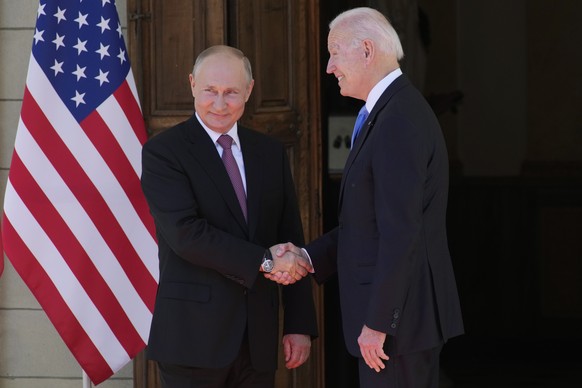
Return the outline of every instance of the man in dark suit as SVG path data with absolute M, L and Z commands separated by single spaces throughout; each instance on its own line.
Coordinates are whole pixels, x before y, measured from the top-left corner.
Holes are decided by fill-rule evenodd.
M 195 113 L 190 119 L 150 139 L 143 148 L 142 187 L 155 221 L 159 248 L 160 276 L 147 353 L 149 358 L 157 361 L 163 387 L 239 387 L 272 388 L 277 365 L 278 345 L 279 286 L 261 276 L 260 271 L 291 271 L 295 276 L 290 283 L 307 274 L 295 264 L 294 254 L 272 260 L 272 252 L 267 248 L 280 241 L 290 241 L 300 245 L 304 239 L 288 158 L 282 144 L 262 134 L 237 125 L 253 87 L 251 64 L 241 51 L 227 46 L 214 46 L 200 53 L 190 77 Z M 286 366 L 293 369 L 305 362 L 310 353 L 311 339 L 317 335 L 313 298 L 309 278 L 283 288 L 284 317 L 283 342 Z M 223 143 L 224 135 L 228 136 L 228 143 Z M 222 161 L 229 154 L 230 162 Z
M 438 388 L 439 354 L 446 339 L 463 333 L 462 317 L 446 235 L 446 211 L 448 191 L 448 159 L 444 139 L 438 122 L 429 105 L 400 69 L 398 61 L 404 55 L 398 36 L 383 14 L 369 8 L 356 8 L 339 15 L 330 25 L 328 48 L 330 55 L 326 71 L 337 78 L 342 95 L 364 100 L 368 115 L 354 141 L 344 169 L 340 190 L 338 227 L 306 246 L 304 252 L 312 261 L 315 279 L 320 283 L 337 271 L 345 339 L 349 352 L 359 358 L 360 387 L 421 388 Z M 280 247 L 282 252 L 288 249 L 299 251 L 289 243 Z M 280 281 L 286 277 L 272 274 L 266 277 Z

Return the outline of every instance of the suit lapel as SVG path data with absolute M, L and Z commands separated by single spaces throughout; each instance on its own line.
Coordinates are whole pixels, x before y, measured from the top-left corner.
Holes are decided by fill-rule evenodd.
M 199 161 L 199 165 L 204 169 L 209 177 L 214 183 L 218 192 L 225 202 L 233 215 L 243 229 L 248 232 L 248 227 L 228 174 L 212 140 L 199 123 L 194 115 L 190 120 L 191 125 L 187 126 L 188 133 L 185 135 L 191 143 L 191 150 L 193 157 Z
M 409 81 L 406 75 L 402 74 L 391 83 L 381 96 L 370 113 L 359 134 L 353 147 L 348 155 L 345 165 L 340 186 L 340 189 L 338 205 L 338 214 L 341 214 L 341 209 L 346 178 L 354 162 L 371 132 L 372 132 L 378 113 L 383 110 L 393 96 L 401 89 L 409 84 Z

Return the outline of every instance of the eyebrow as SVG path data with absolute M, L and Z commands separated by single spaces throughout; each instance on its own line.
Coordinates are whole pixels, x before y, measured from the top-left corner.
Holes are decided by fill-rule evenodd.
M 232 91 L 240 92 L 241 90 L 240 88 L 236 87 L 232 86 L 234 87 L 228 87 L 220 88 L 227 92 Z M 208 84 L 202 87 L 204 88 L 201 89 L 218 89 L 217 86 L 209 84 Z

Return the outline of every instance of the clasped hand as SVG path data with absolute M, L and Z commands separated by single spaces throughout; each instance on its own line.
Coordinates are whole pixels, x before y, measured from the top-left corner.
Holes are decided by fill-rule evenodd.
M 292 284 L 306 276 L 309 273 L 314 271 L 307 257 L 305 257 L 303 251 L 292 243 L 276 244 L 270 248 L 273 259 L 274 265 L 272 272 L 263 274 L 268 279 L 283 285 L 287 285 Z

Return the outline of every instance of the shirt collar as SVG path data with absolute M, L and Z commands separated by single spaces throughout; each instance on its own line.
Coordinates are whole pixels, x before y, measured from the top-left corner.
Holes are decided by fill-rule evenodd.
M 376 103 L 379 99 L 382 94 L 394 80 L 403 74 L 400 68 L 397 68 L 377 83 L 372 89 L 368 95 L 365 105 L 368 112 L 371 112 Z

